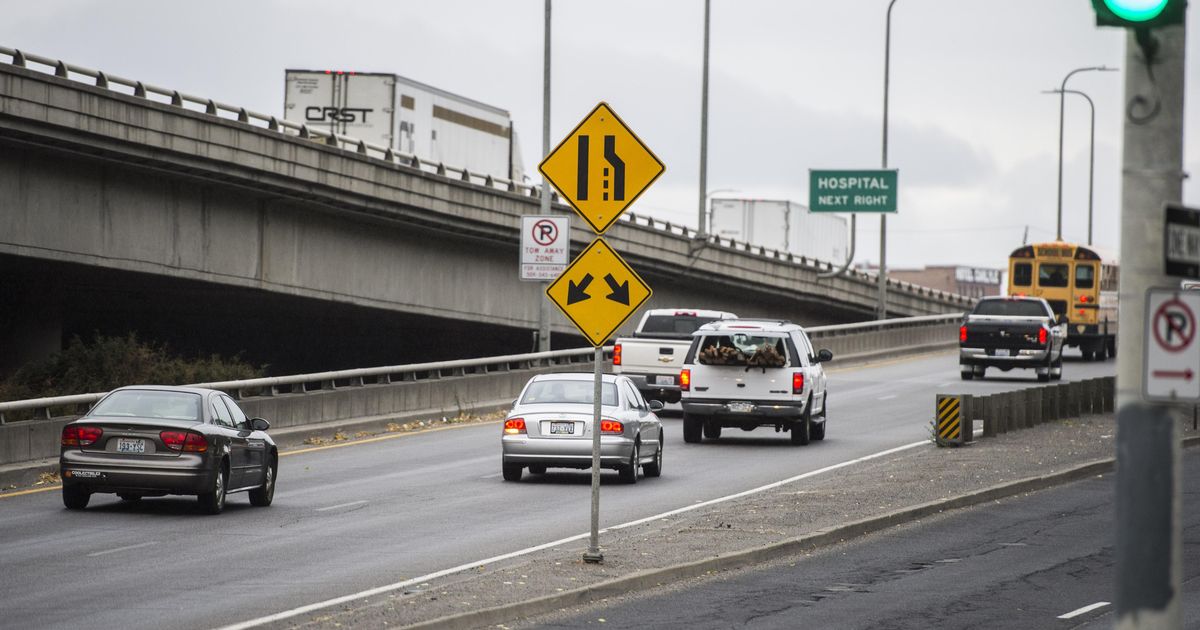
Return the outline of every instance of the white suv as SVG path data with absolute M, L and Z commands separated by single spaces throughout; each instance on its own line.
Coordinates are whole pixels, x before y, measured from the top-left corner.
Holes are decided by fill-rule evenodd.
M 808 336 L 800 326 L 780 321 L 734 319 L 709 323 L 695 331 L 680 374 L 685 442 L 700 442 L 702 437 L 719 438 L 723 427 L 734 427 L 749 431 L 761 426 L 774 426 L 776 431 L 789 431 L 792 444 L 805 445 L 811 440 L 824 440 L 826 429 L 827 380 L 821 363 L 834 358 L 829 350 L 814 351 Z

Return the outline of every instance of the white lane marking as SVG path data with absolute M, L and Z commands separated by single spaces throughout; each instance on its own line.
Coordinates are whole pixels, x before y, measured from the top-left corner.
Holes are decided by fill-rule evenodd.
M 364 599 L 481 566 L 487 565 L 588 538 L 591 533 L 582 533 L 576 535 L 520 550 L 460 565 L 418 577 L 307 605 L 246 621 L 221 627 L 216 630 L 243 630 L 290 618 L 310 612 L 360 599 Z M 749 490 L 707 501 L 701 501 L 685 507 L 603 529 L 599 533 L 626 528 L 761 492 L 852 465 L 922 446 L 931 446 L 930 440 L 922 440 L 833 465 Z
M 368 503 L 368 500 L 361 500 L 357 501 L 316 509 L 315 511 L 321 512 L 326 511 L 358 505 Z
M 137 544 L 101 551 L 88 554 L 88 557 L 94 557 L 140 548 L 151 546 L 158 544 L 157 542 L 152 541 L 148 542 Z
M 890 400 L 895 398 L 899 395 L 892 394 L 894 395 L 890 395 L 879 397 L 878 400 L 881 401 Z
M 502 473 L 493 473 L 495 474 L 491 474 L 480 477 L 480 479 L 489 479 L 501 477 Z
M 1069 619 L 1086 613 L 1099 608 L 1109 605 L 1109 602 L 1098 602 L 1087 606 L 1086 606 L 1057 617 L 1059 619 Z

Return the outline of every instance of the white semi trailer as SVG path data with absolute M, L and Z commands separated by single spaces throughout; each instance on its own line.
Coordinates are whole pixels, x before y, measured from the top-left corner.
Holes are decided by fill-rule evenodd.
M 810 212 L 806 206 L 786 200 L 774 200 L 731 198 L 711 200 L 710 232 L 715 235 L 829 262 L 840 263 L 845 261 L 848 253 L 848 221 L 843 217 L 832 214 Z
M 285 70 L 284 119 L 320 130 L 335 132 L 437 163 L 467 169 L 473 173 L 523 182 L 524 170 L 517 136 L 508 111 L 393 74 L 338 71 Z

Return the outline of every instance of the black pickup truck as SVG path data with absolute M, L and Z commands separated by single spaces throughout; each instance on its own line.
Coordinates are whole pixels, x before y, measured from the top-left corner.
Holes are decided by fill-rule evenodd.
M 988 297 L 980 300 L 971 312 L 967 313 L 960 328 L 960 370 L 962 379 L 983 378 L 987 367 L 995 367 L 1007 372 L 1014 368 L 1036 369 L 1038 381 L 1060 380 L 1062 373 L 1062 353 L 1067 332 L 1065 322 L 1056 317 L 1049 304 L 1042 298 L 1020 297 Z

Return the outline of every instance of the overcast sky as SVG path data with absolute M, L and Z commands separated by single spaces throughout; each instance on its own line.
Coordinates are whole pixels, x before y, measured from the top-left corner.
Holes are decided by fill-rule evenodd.
M 888 263 L 891 268 L 953 263 L 999 268 L 1028 228 L 1031 241 L 1054 239 L 1057 193 L 1058 97 L 1039 92 L 1057 88 L 1068 71 L 1082 66 L 1123 66 L 1125 37 L 1119 30 L 1096 28 L 1090 0 L 898 0 L 893 13 L 889 166 L 900 170 L 900 211 L 888 220 Z M 6 3 L 0 44 L 281 116 L 285 68 L 328 68 L 398 74 L 510 110 L 521 139 L 526 171 L 533 173 L 541 156 L 543 0 L 338 1 L 285 0 L 181 2 L 154 0 L 46 0 Z M 784 198 L 806 203 L 808 168 L 880 168 L 885 13 L 888 0 L 712 0 L 708 190 L 737 189 L 719 196 Z M 606 100 L 668 167 L 665 173 L 631 210 L 695 226 L 697 213 L 703 0 L 556 0 L 553 14 L 552 147 L 599 101 Z M 1114 252 L 1118 250 L 1123 72 L 1075 74 L 1068 87 L 1088 92 L 1096 103 L 1095 242 Z M 1063 237 L 1085 241 L 1087 224 L 1089 113 L 1082 97 L 1067 98 Z M 1200 62 L 1200 19 L 1194 6 L 1189 17 L 1187 128 L 1194 133 L 1200 121 L 1197 69 Z M 859 223 L 857 261 L 879 261 L 879 219 L 863 214 Z M 1184 202 L 1200 205 L 1200 146 L 1187 142 Z

